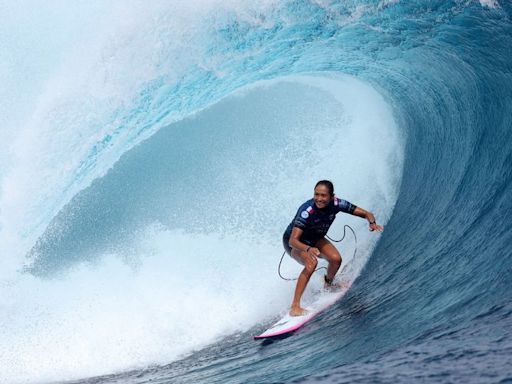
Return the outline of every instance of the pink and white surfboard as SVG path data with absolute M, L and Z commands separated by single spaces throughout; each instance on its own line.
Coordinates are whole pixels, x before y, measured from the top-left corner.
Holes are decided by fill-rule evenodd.
M 287 314 L 260 335 L 254 337 L 255 340 L 261 339 L 272 338 L 289 334 L 295 331 L 310 321 L 318 314 L 332 305 L 342 297 L 347 292 L 351 285 L 351 283 L 345 283 L 339 290 L 333 291 L 324 291 L 320 292 L 313 302 L 307 307 L 308 313 L 302 316 L 291 316 Z

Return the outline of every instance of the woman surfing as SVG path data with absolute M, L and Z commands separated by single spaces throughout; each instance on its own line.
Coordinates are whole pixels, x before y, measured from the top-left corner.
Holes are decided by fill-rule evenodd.
M 370 212 L 356 206 L 345 200 L 335 197 L 333 183 L 327 180 L 320 180 L 315 186 L 313 199 L 308 200 L 300 206 L 293 220 L 287 228 L 283 236 L 283 245 L 286 252 L 304 267 L 298 278 L 290 311 L 290 316 L 302 316 L 308 312 L 300 305 L 301 298 L 311 276 L 315 271 L 320 257 L 328 261 L 327 273 L 324 278 L 326 288 L 337 287 L 333 280 L 342 263 L 341 255 L 335 246 L 325 237 L 338 212 L 342 212 L 365 218 L 369 223 L 369 231 L 383 232 L 383 227 L 377 224 L 374 215 Z

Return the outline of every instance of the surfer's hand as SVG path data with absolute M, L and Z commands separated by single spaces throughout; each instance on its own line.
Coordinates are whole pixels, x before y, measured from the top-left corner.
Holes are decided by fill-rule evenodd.
M 310 247 L 307 252 L 308 255 L 317 256 L 317 257 L 321 254 L 318 248 L 314 247 Z
M 384 228 L 382 228 L 384 227 L 375 223 L 370 223 L 369 226 L 369 230 L 372 231 L 382 232 Z

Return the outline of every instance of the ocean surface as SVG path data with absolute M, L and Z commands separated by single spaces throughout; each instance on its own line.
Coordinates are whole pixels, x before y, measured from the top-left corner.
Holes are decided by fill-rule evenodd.
M 266 0 L 255 2 L 224 0 L 160 1 L 0 1 L 0 243 L 0 383 L 512 383 L 512 3 L 508 0 L 407 1 L 403 0 Z M 328 235 L 339 240 L 347 223 L 356 231 L 338 245 L 345 263 L 344 277 L 354 282 L 345 297 L 291 337 L 273 341 L 253 341 L 253 336 L 263 331 L 289 309 L 295 283 L 280 279 L 277 270 L 282 251 L 281 236 L 300 204 L 312 197 L 314 184 L 321 179 L 334 181 L 336 195 L 373 212 L 385 229 L 382 234 L 371 233 L 361 218 L 340 214 Z M 301 271 L 298 264 L 285 256 L 280 272 L 291 279 Z M 306 305 L 322 285 L 320 272 L 313 277 L 303 298 Z

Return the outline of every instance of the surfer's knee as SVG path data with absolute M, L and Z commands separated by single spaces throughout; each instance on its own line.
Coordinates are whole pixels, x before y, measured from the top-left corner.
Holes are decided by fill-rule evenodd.
M 305 263 L 305 268 L 306 272 L 310 275 L 314 273 L 318 264 L 318 260 L 315 258 L 308 258 Z

